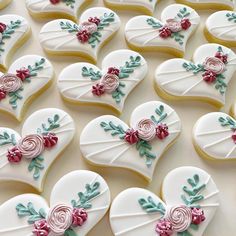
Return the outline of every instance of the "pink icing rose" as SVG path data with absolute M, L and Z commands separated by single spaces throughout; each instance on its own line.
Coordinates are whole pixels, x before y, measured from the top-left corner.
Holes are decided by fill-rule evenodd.
M 154 122 L 150 119 L 142 119 L 137 123 L 136 127 L 135 127 L 138 132 L 138 135 L 140 139 L 147 141 L 149 141 L 155 138 L 156 134 L 156 126 Z
M 213 83 L 216 79 L 216 74 L 214 72 L 210 71 L 206 71 L 202 74 L 204 81 L 206 81 L 208 83 Z
M 105 90 L 104 85 L 97 83 L 97 84 L 92 86 L 92 93 L 96 96 L 100 96 L 105 93 Z
M 125 141 L 129 143 L 130 144 L 134 144 L 138 142 L 139 141 L 138 132 L 138 131 L 131 128 L 132 129 L 127 130 L 125 134 L 125 138 L 124 136 Z
M 215 57 L 219 59 L 225 64 L 229 63 L 228 62 L 228 56 L 227 55 L 222 53 L 223 52 L 216 52 Z
M 88 42 L 89 39 L 91 35 L 87 30 L 80 30 L 76 35 L 78 39 L 81 43 L 85 43 Z
M 165 39 L 171 36 L 172 32 L 167 26 L 163 26 L 159 31 L 159 36 L 164 39 Z
M 18 144 L 17 146 L 19 150 L 25 158 L 30 159 L 36 158 L 38 156 L 44 151 L 44 140 L 42 136 L 37 134 L 32 134 L 34 135 L 28 135 L 21 139 Z
M 36 236 L 48 236 L 50 231 L 50 229 L 48 225 L 46 220 L 42 219 L 43 220 L 36 221 L 34 224 L 34 230 L 31 232 Z
M 224 72 L 225 70 L 225 65 L 219 58 L 213 57 L 208 57 L 203 64 L 205 70 L 213 72 L 216 74 L 220 74 Z
M 16 76 L 18 77 L 23 81 L 27 78 L 31 77 L 30 76 L 30 72 L 29 69 L 28 69 L 24 67 L 20 68 L 22 69 L 16 70 Z
M 44 141 L 44 145 L 46 148 L 50 148 L 56 145 L 58 141 L 58 137 L 54 134 L 52 133 L 48 133 L 48 134 L 43 136 Z
M 9 162 L 12 163 L 18 163 L 20 162 L 22 158 L 22 154 L 16 146 L 12 148 L 13 149 L 8 150 L 7 157 Z
M 184 206 L 174 206 L 167 209 L 166 213 L 165 218 L 171 222 L 173 230 L 176 232 L 182 232 L 186 231 L 189 227 L 192 221 L 192 212 L 190 208 L 186 206 L 182 205 Z
M 183 30 L 186 30 L 191 27 L 191 23 L 189 19 L 185 18 L 183 19 L 182 19 L 180 23 Z
M 205 220 L 205 218 L 204 211 L 202 209 L 198 208 L 193 208 L 191 209 L 192 211 L 192 224 L 198 225 Z
M 173 234 L 173 230 L 172 225 L 170 221 L 166 219 L 162 219 L 160 220 L 159 220 L 156 226 L 156 232 L 161 236 L 171 236 Z
M 63 204 L 60 204 L 56 205 L 49 210 L 47 217 L 47 222 L 50 229 L 54 236 L 60 236 L 64 234 L 67 229 L 71 227 L 73 218 L 73 208 L 70 207 L 70 206 Z
M 156 135 L 158 138 L 162 140 L 162 139 L 166 138 L 169 134 L 168 130 L 168 126 L 165 124 L 158 124 L 156 128 Z
M 106 93 L 111 93 L 116 90 L 119 86 L 119 77 L 117 75 L 113 74 L 106 74 L 101 78 L 100 83 L 100 84 L 104 85 L 104 89 Z
M 81 208 L 74 208 L 73 210 L 72 221 L 72 225 L 75 226 L 82 226 L 87 219 L 88 217 L 87 211 L 86 213 L 85 209 Z
M 21 80 L 20 78 L 13 74 L 4 74 L 4 75 L 0 77 L 0 89 L 8 93 L 10 92 L 14 92 L 20 89 L 22 86 L 23 85 Z
M 108 72 L 106 73 L 110 74 L 114 74 L 118 76 L 119 76 L 120 70 L 114 67 L 109 67 L 108 70 Z
M 178 32 L 182 30 L 181 23 L 175 19 L 170 19 L 166 20 L 166 26 L 173 32 Z
M 232 138 L 235 144 L 236 144 L 236 132 L 235 130 L 232 136 Z
M 80 28 L 81 26 L 81 29 L 86 31 L 90 34 L 91 34 L 97 31 L 97 25 L 95 23 L 89 22 L 86 21 L 86 22 L 81 23 Z

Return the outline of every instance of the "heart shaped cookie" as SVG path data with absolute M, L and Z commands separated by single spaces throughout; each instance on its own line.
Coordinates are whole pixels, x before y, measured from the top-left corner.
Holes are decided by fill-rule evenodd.
M 148 190 L 140 188 L 130 188 L 120 193 L 114 200 L 111 206 L 110 213 L 110 221 L 113 232 L 115 236 L 141 236 L 145 235 L 152 236 L 171 236 L 202 236 L 215 214 L 216 210 L 219 205 L 219 192 L 216 185 L 210 175 L 204 171 L 195 167 L 188 166 L 186 167 L 180 167 L 173 170 L 165 177 L 162 187 L 162 200 L 156 195 Z
M 0 110 L 8 113 L 13 116 L 18 120 L 21 121 L 26 109 L 26 106 L 39 94 L 45 90 L 49 86 L 52 81 L 54 73 L 53 67 L 49 61 L 45 58 L 41 56 L 37 55 L 28 55 L 20 58 L 15 61 L 10 67 L 6 74 L 0 73 Z
M 116 13 L 107 8 L 98 7 L 94 8 L 91 8 L 83 12 L 80 19 L 80 24 L 78 25 L 73 22 L 69 20 L 61 19 L 55 20 L 48 23 L 43 26 L 40 32 L 39 37 L 40 42 L 45 51 L 52 54 L 61 55 L 65 56 L 66 55 L 81 56 L 96 62 L 99 49 L 103 46 L 105 42 L 113 36 L 115 32 L 117 32 L 120 26 L 120 20 Z
M 227 114 L 220 112 L 213 112 L 205 115 L 200 118 L 196 123 L 193 130 L 193 140 L 196 150 L 200 156 L 210 159 L 217 160 L 231 160 L 236 158 L 236 120 Z
M 130 50 L 118 50 L 110 53 L 103 59 L 102 66 L 102 70 L 92 64 L 86 63 L 76 63 L 69 66 L 64 69 L 59 76 L 58 83 L 59 90 L 64 98 L 73 102 L 86 103 L 93 103 L 104 104 L 114 108 L 118 111 L 121 112 L 124 106 L 124 103 L 127 97 L 137 84 L 143 80 L 147 73 L 147 64 L 144 58 L 139 54 Z
M 74 123 L 71 117 L 65 112 L 59 109 L 53 108 L 39 110 L 31 115 L 24 123 L 22 130 L 21 135 L 11 129 L 3 127 L 0 128 L 0 180 L 14 180 L 23 182 L 35 187 L 38 191 L 42 191 L 44 178 L 49 168 L 53 162 L 67 146 L 72 140 L 75 130 Z
M 139 173 L 151 181 L 157 163 L 162 154 L 172 145 L 179 135 L 181 131 L 181 122 L 176 112 L 172 108 L 165 104 L 158 101 L 151 101 L 138 106 L 133 112 L 130 121 L 130 127 L 118 118 L 110 115 L 101 116 L 89 122 L 82 132 L 80 138 L 80 148 L 83 155 L 86 159 L 93 164 L 106 166 L 127 168 Z
M 225 94 L 229 83 L 236 69 L 236 55 L 232 50 L 218 44 L 206 44 L 199 47 L 195 52 L 193 56 L 193 61 L 188 61 L 184 59 L 175 59 L 167 60 L 158 67 L 155 73 L 155 85 L 158 95 L 171 100 L 181 100 L 185 99 L 200 100 L 208 102 L 219 107 L 223 106 L 225 103 Z
M 210 10 L 208 9 L 225 10 L 233 10 L 234 8 L 234 0 L 176 0 L 176 2 L 188 5 L 196 9 L 203 9 Z
M 12 2 L 12 0 L 0 0 L 0 9 L 2 9 L 6 7 L 6 6 Z
M 17 196 L 7 201 L 0 206 L 0 215 L 1 219 L 0 226 L 0 235 L 16 236 L 37 235 L 78 236 L 76 235 L 85 236 L 94 227 L 105 214 L 109 207 L 110 203 L 110 191 L 108 185 L 102 177 L 96 173 L 85 170 L 71 172 L 62 177 L 56 184 L 52 190 L 50 200 L 50 207 L 42 196 L 34 194 L 25 194 Z
M 235 47 L 236 45 L 236 13 L 231 11 L 218 11 L 209 16 L 209 17 L 206 22 L 204 33 L 209 42 L 213 42 L 223 44 L 223 45 Z
M 152 15 L 155 9 L 156 5 L 159 0 L 104 0 L 105 5 L 106 5 L 109 7 L 115 8 L 119 10 L 136 10 L 146 13 L 144 14 Z
M 30 32 L 30 27 L 28 23 L 23 17 L 16 15 L 12 15 L 8 14 L 10 15 L 1 15 L 0 18 L 0 70 L 6 71 L 9 64 L 10 58 L 18 48 L 20 46 L 28 39 Z
M 52 18 L 50 17 L 58 18 L 63 17 L 68 18 L 74 21 L 77 21 L 78 13 L 80 13 L 86 4 L 87 5 L 94 0 L 26 0 L 26 6 L 32 16 L 42 18 L 46 17 Z
M 172 4 L 164 9 L 161 15 L 161 21 L 149 16 L 137 16 L 129 20 L 126 25 L 125 30 L 125 35 L 128 45 L 132 48 L 138 50 L 140 49 L 153 51 L 154 50 L 158 51 L 162 51 L 170 53 L 179 57 L 183 57 L 185 50 L 186 44 L 189 38 L 197 28 L 200 22 L 200 18 L 196 11 L 191 8 L 184 5 L 178 4 Z

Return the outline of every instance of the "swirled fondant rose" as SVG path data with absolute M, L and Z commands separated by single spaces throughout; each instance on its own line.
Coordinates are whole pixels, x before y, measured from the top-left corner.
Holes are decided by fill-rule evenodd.
M 22 153 L 23 157 L 27 158 L 28 159 L 32 159 L 40 155 L 44 150 L 44 140 L 42 136 L 35 134 L 31 135 L 28 135 L 21 139 L 18 144 L 17 146 L 20 152 Z
M 47 222 L 50 228 L 50 229 L 54 236 L 60 236 L 64 234 L 67 229 L 71 227 L 73 220 L 73 208 L 70 207 L 70 206 L 63 204 L 58 204 L 50 209 L 47 216 Z
M 117 89 L 119 85 L 119 77 L 117 75 L 113 74 L 105 74 L 102 78 L 100 82 L 100 83 L 105 86 L 104 87 L 105 92 L 110 93 L 111 93 Z
M 137 123 L 136 127 L 135 127 L 138 132 L 138 134 L 139 138 L 145 140 L 145 141 L 149 141 L 155 138 L 156 134 L 156 126 L 154 122 L 150 119 L 142 119 Z
M 22 86 L 23 85 L 21 79 L 16 76 L 17 75 L 11 74 L 4 74 L 4 75 L 0 77 L 0 89 L 1 89 L 6 92 L 14 92 L 20 89 Z
M 224 72 L 225 70 L 225 65 L 219 58 L 213 57 L 208 57 L 203 64 L 205 70 L 213 72 L 216 74 L 220 74 Z
M 173 32 L 178 32 L 182 30 L 181 23 L 175 19 L 168 19 L 167 21 L 166 19 L 166 24 L 169 29 Z
M 82 30 L 86 30 L 87 31 L 91 34 L 97 31 L 97 25 L 95 23 L 84 21 L 86 22 L 82 22 L 80 26 L 80 27 Z
M 186 206 L 174 206 L 167 209 L 165 218 L 171 222 L 173 230 L 176 232 L 182 232 L 186 231 L 189 227 L 192 221 L 192 213 L 190 208 Z

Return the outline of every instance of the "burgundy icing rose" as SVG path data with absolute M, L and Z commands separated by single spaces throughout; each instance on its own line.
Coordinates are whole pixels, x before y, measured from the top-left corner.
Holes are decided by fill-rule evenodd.
M 156 134 L 156 126 L 154 122 L 150 119 L 142 119 L 137 123 L 136 127 L 135 127 L 138 132 L 138 134 L 139 138 L 146 141 L 150 141 L 155 138 Z
M 7 26 L 5 26 L 7 25 L 1 22 L 0 23 L 0 33 L 3 33 L 6 29 Z
M 120 70 L 114 67 L 109 67 L 108 70 L 107 74 L 108 73 L 109 74 L 113 74 L 119 76 Z
M 12 163 L 18 163 L 20 162 L 22 158 L 22 154 L 19 149 L 15 146 L 16 147 L 11 148 L 13 149 L 8 150 L 7 157 L 9 162 Z
M 89 39 L 91 35 L 87 30 L 80 30 L 82 31 L 78 31 L 78 33 L 76 35 L 78 39 L 81 43 L 85 43 L 88 42 Z
M 131 128 L 132 129 L 127 130 L 125 134 L 125 138 L 124 136 L 125 141 L 129 143 L 130 144 L 134 144 L 138 142 L 139 140 L 138 131 Z
M 86 31 L 90 34 L 91 34 L 97 31 L 97 25 L 95 23 L 89 22 L 82 22 L 80 26 L 82 31 Z
M 170 19 L 166 20 L 166 26 L 173 32 L 178 32 L 182 30 L 181 23 L 175 19 Z
M 205 218 L 204 211 L 202 209 L 198 208 L 193 208 L 191 209 L 192 211 L 192 224 L 198 225 L 205 220 Z
M 227 55 L 222 53 L 223 52 L 216 52 L 215 57 L 219 59 L 225 64 L 229 63 L 228 62 L 228 56 Z
M 21 79 L 16 76 L 17 75 L 11 74 L 5 74 L 0 77 L 0 89 L 8 93 L 10 92 L 14 92 L 20 89 L 22 86 L 23 85 Z
M 34 230 L 31 232 L 36 236 L 48 236 L 50 231 L 50 227 L 48 225 L 46 220 L 44 219 L 37 221 L 34 223 Z
M 109 73 L 105 74 L 102 78 L 101 77 L 100 84 L 104 85 L 104 88 L 105 92 L 110 93 L 111 93 L 116 90 L 119 86 L 119 77 L 117 75 L 113 74 L 107 74 Z
M 216 74 L 222 74 L 225 70 L 225 65 L 219 58 L 213 57 L 207 57 L 204 63 L 203 64 L 205 70 L 214 72 Z
M 206 81 L 208 83 L 213 83 L 216 79 L 216 74 L 214 72 L 210 71 L 206 71 L 202 74 L 204 81 Z
M 191 23 L 189 19 L 185 18 L 183 19 L 182 19 L 180 23 L 183 30 L 186 30 L 190 28 L 191 27 Z
M 159 31 L 159 36 L 164 39 L 165 39 L 171 36 L 172 32 L 167 26 L 163 26 Z
M 158 138 L 162 140 L 162 139 L 166 138 L 169 134 L 168 130 L 168 126 L 165 124 L 158 124 L 156 128 L 156 135 Z
M 159 220 L 156 226 L 156 232 L 161 236 L 171 236 L 173 234 L 173 230 L 172 225 L 170 221 L 166 219 L 162 219 L 160 220 Z
M 57 4 L 61 1 L 59 0 L 51 0 L 49 1 L 53 4 Z
M 100 96 L 105 93 L 105 90 L 104 85 L 98 83 L 98 84 L 92 86 L 92 93 L 97 96 Z
M 100 22 L 100 19 L 97 17 L 90 17 L 88 20 L 88 22 L 90 22 L 94 23 L 98 26 Z
M 236 132 L 235 130 L 232 136 L 232 138 L 235 144 L 236 144 Z
M 82 226 L 87 219 L 88 217 L 88 215 L 85 209 L 81 208 L 75 208 L 73 209 L 72 218 L 72 225 L 75 226 Z
M 16 70 L 16 76 L 18 77 L 23 81 L 27 78 L 31 77 L 30 76 L 30 72 L 29 69 L 28 69 L 24 67 L 20 68 L 22 69 Z
M 5 97 L 6 99 L 6 93 L 7 95 L 6 91 L 5 91 L 2 89 L 0 89 L 0 101 L 4 99 Z
M 51 133 L 46 134 L 48 135 L 43 135 L 44 142 L 44 146 L 47 148 L 50 148 L 56 145 L 58 141 L 58 138 L 55 134 Z

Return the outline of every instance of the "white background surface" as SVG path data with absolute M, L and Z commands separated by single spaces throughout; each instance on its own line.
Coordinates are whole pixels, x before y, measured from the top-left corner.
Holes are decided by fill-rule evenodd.
M 42 195 L 48 200 L 53 186 L 58 181 L 60 177 L 73 170 L 80 169 L 87 169 L 95 171 L 102 175 L 108 183 L 112 193 L 112 199 L 121 191 L 129 187 L 143 187 L 159 194 L 162 181 L 166 174 L 171 170 L 177 167 L 185 165 L 191 165 L 199 167 L 207 171 L 214 179 L 220 191 L 221 205 L 215 217 L 204 234 L 207 236 L 226 236 L 235 235 L 236 227 L 236 161 L 218 162 L 208 161 L 201 158 L 196 154 L 192 144 L 192 128 L 197 119 L 204 114 L 209 112 L 216 111 L 216 108 L 200 102 L 166 102 L 170 105 L 177 111 L 182 121 L 183 127 L 182 133 L 176 144 L 169 150 L 163 156 L 157 165 L 153 181 L 149 184 L 140 176 L 128 170 L 111 168 L 98 168 L 87 164 L 81 155 L 79 148 L 79 135 L 84 126 L 91 120 L 103 114 L 113 114 L 109 109 L 87 106 L 81 106 L 73 105 L 65 102 L 61 99 L 55 83 L 36 100 L 32 104 L 27 111 L 25 118 L 35 111 L 42 108 L 53 107 L 64 109 L 75 119 L 77 127 L 77 133 L 72 143 L 58 159 L 54 163 L 48 173 Z M 126 106 L 121 117 L 124 121 L 128 122 L 130 114 L 135 107 L 142 103 L 153 100 L 161 100 L 154 90 L 153 85 L 154 70 L 162 62 L 173 57 L 165 54 L 153 53 L 142 53 L 149 65 L 149 73 L 145 80 L 131 93 L 126 102 Z M 41 48 L 38 39 L 38 32 L 47 20 L 41 21 L 35 20 L 29 16 L 25 6 L 25 0 L 13 0 L 13 3 L 3 10 L 1 10 L 0 14 L 18 14 L 24 17 L 30 22 L 33 33 L 29 40 L 15 55 L 12 61 L 21 56 L 29 54 L 36 54 L 45 55 Z M 111 51 L 119 49 L 127 48 L 124 37 L 124 27 L 126 22 L 132 17 L 140 13 L 133 12 L 116 11 L 121 18 L 122 22 L 122 27 L 116 36 L 100 51 L 98 66 L 100 66 L 102 58 Z M 2 203 L 10 198 L 19 194 L 36 192 L 35 190 L 25 184 L 13 182 L 0 182 L 0 203 Z M 205 19 L 214 11 L 199 11 L 201 18 L 201 25 L 195 34 L 188 42 L 185 58 L 190 59 L 195 49 L 202 44 L 207 43 L 203 35 L 203 30 Z M 108 215 L 106 215 L 94 229 L 90 231 L 89 236 L 111 236 L 112 233 L 109 226 Z M 68 58 L 48 57 L 54 66 L 57 76 L 64 67 L 74 62 L 83 61 L 77 58 Z M 228 87 L 226 106 L 221 110 L 228 112 L 236 97 L 236 74 Z M 23 125 L 6 115 L 0 114 L 0 126 L 6 126 L 20 131 Z M 169 4 L 174 3 L 174 0 L 162 0 L 158 5 L 154 14 L 155 17 L 159 17 L 163 8 Z M 89 6 L 103 6 L 102 0 L 95 1 Z

